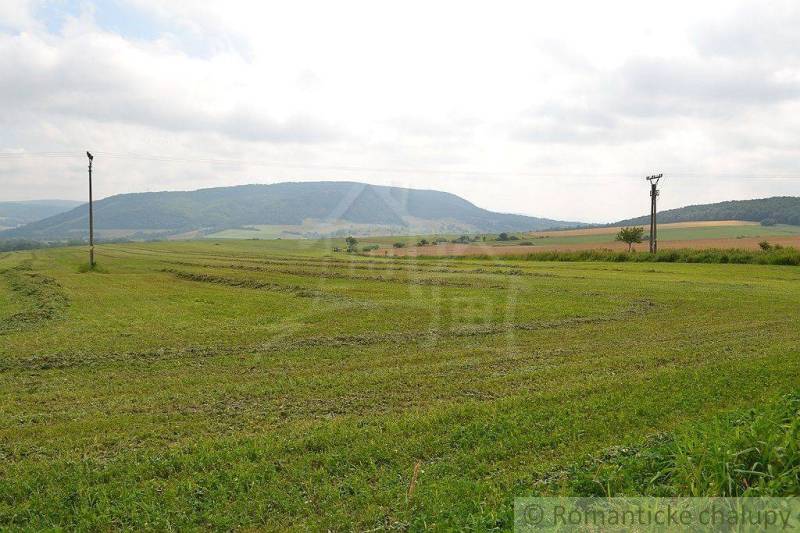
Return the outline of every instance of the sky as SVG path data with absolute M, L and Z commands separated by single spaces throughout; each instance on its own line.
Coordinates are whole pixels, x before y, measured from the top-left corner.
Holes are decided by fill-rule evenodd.
M 95 197 L 124 193 L 287 181 L 342 180 L 449 191 L 487 209 L 573 221 L 608 222 L 649 212 L 647 174 L 663 173 L 660 209 L 708 202 L 800 193 L 800 1 L 503 1 L 309 1 L 275 2 L 179 0 L 1 0 L 0 19 L 0 201 L 52 198 L 83 199 L 86 195 L 86 149 L 94 152 Z

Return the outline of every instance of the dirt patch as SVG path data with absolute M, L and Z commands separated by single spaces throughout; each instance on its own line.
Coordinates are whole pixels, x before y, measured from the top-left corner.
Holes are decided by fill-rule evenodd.
M 449 243 L 432 246 L 406 248 L 389 250 L 390 256 L 409 256 L 413 257 L 440 256 L 498 256 L 525 255 L 538 252 L 557 251 L 575 251 L 601 249 L 608 249 L 616 251 L 627 251 L 627 245 L 619 242 L 612 243 L 586 243 L 520 246 L 495 246 L 488 244 L 457 244 Z M 664 241 L 659 242 L 659 250 L 672 249 L 706 249 L 710 248 L 729 249 L 758 250 L 760 242 L 766 240 L 772 244 L 778 244 L 782 246 L 800 248 L 800 236 L 773 236 L 765 238 L 759 237 L 707 239 Z M 636 251 L 647 251 L 648 247 L 647 242 L 633 246 Z

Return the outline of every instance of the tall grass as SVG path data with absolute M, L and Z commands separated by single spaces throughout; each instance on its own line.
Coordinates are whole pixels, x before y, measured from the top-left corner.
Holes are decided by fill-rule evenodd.
M 575 251 L 559 251 L 537 252 L 521 256 L 501 256 L 505 260 L 554 261 L 574 262 L 587 261 L 692 263 L 786 265 L 795 266 L 800 265 L 800 249 L 786 247 L 762 251 L 735 249 L 672 249 L 660 251 L 654 254 L 646 252 L 623 252 L 606 249 Z
M 566 486 L 560 487 L 560 491 L 580 495 L 723 496 L 781 496 L 800 495 L 800 390 L 768 406 L 737 415 L 717 418 L 712 423 L 670 436 L 655 437 L 646 446 L 636 449 L 618 448 L 588 463 L 574 467 L 566 475 Z

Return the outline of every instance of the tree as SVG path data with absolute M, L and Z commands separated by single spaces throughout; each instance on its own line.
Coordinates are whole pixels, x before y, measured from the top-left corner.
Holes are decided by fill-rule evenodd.
M 352 236 L 348 236 L 345 240 L 345 241 L 347 245 L 347 251 L 349 252 L 353 252 L 357 251 L 357 247 L 358 243 L 357 239 Z
M 500 241 L 505 241 L 509 240 L 509 236 L 508 233 L 504 232 L 503 232 L 499 234 L 497 240 Z
M 631 252 L 633 244 L 643 242 L 644 227 L 622 227 L 616 235 L 616 240 L 623 242 L 628 244 L 628 251 Z

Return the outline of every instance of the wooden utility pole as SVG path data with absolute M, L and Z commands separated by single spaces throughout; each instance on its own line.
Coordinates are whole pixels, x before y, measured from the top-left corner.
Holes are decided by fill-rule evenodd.
M 650 181 L 651 187 L 650 195 L 651 197 L 651 205 L 650 244 L 649 248 L 651 253 L 657 253 L 657 197 L 659 196 L 659 192 L 657 186 L 660 180 L 663 176 L 663 174 L 659 174 L 646 177 L 646 180 Z
M 93 209 L 92 186 L 92 169 L 93 155 L 87 151 L 86 154 L 89 160 L 88 172 L 89 180 L 89 235 L 90 247 L 89 251 L 90 261 L 90 269 L 93 269 L 95 265 L 94 252 L 93 227 Z

